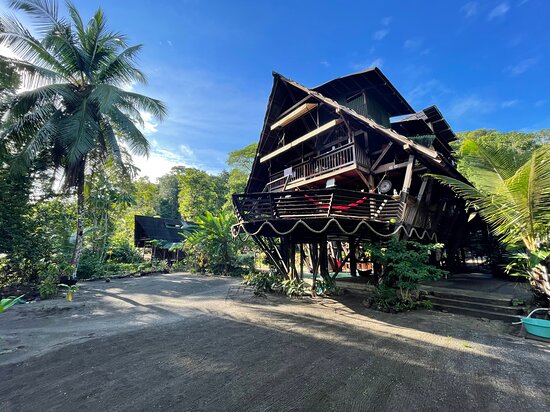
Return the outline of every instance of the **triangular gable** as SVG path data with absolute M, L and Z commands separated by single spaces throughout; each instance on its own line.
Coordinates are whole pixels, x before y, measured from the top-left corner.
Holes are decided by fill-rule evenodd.
M 246 191 L 251 192 L 263 190 L 263 185 L 259 182 L 265 182 L 265 178 L 260 178 L 269 172 L 267 165 L 260 163 L 260 158 L 273 150 L 277 143 L 270 131 L 270 126 L 279 119 L 285 105 L 285 99 L 293 98 L 292 104 L 298 104 L 310 98 L 334 109 L 337 114 L 353 119 L 386 137 L 391 141 L 419 155 L 419 159 L 453 176 L 462 178 L 453 165 L 436 151 L 417 143 L 393 130 L 380 125 L 373 120 L 356 112 L 349 108 L 340 104 L 334 100 L 324 96 L 317 91 L 308 88 L 273 71 L 274 80 L 273 87 L 269 100 L 259 144 Z

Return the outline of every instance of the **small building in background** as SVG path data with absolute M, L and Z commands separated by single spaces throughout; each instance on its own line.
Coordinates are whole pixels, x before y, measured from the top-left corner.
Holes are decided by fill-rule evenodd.
M 135 215 L 134 243 L 135 247 L 151 249 L 151 257 L 161 260 L 167 260 L 170 262 L 179 260 L 184 257 L 179 247 L 185 239 L 185 234 L 194 227 L 194 223 L 177 219 L 171 219 L 152 216 L 145 216 Z

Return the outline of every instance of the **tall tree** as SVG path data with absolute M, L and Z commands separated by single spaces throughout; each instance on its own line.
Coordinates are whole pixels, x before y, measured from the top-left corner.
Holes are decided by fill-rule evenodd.
M 226 210 L 232 210 L 232 202 L 231 195 L 237 193 L 243 193 L 251 171 L 257 148 L 257 143 L 253 143 L 241 149 L 230 152 L 228 156 L 227 163 L 230 168 L 228 179 L 228 193 L 226 203 L 223 208 Z
M 49 0 L 12 0 L 8 3 L 13 9 L 27 13 L 32 19 L 38 39 L 14 17 L 2 17 L 0 21 L 0 45 L 9 47 L 19 58 L 21 68 L 30 68 L 21 79 L 22 91 L 15 96 L 5 116 L 7 126 L 2 137 L 20 144 L 23 148 L 17 153 L 14 166 L 29 167 L 42 152 L 49 152 L 55 166 L 63 170 L 66 187 L 75 189 L 77 197 L 77 231 L 74 251 L 71 259 L 75 276 L 82 249 L 84 226 L 84 192 L 87 162 L 90 158 L 111 159 L 123 166 L 120 144 L 126 145 L 133 154 L 148 154 L 149 143 L 137 126 L 144 123 L 139 111 L 151 113 L 156 119 L 162 119 L 167 111 L 162 102 L 124 89 L 124 85 L 147 82 L 144 75 L 136 66 L 135 61 L 142 45 L 129 46 L 123 34 L 109 30 L 102 10 L 98 9 L 89 22 L 85 23 L 73 3 L 67 2 L 69 19 L 60 16 L 57 2 Z
M 217 176 L 208 174 L 207 172 L 193 168 L 187 168 L 182 175 L 179 176 L 179 208 L 182 218 L 190 220 L 195 220 L 204 215 L 208 211 L 215 213 L 221 209 L 223 205 L 227 191 L 227 173 L 225 172 Z
M 173 167 L 169 173 L 160 177 L 158 180 L 159 192 L 159 215 L 164 218 L 180 219 L 178 195 L 179 197 L 179 176 L 184 173 L 185 169 L 179 166 L 177 167 Z

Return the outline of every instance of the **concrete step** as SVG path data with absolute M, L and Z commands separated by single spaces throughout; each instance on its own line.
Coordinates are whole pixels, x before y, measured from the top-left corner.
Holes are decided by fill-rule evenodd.
M 512 301 L 512 297 L 484 294 L 480 294 L 479 292 L 464 290 L 446 291 L 448 290 L 431 289 L 433 290 L 427 290 L 428 294 L 431 295 L 442 298 L 471 302 L 501 306 L 510 306 Z
M 514 306 L 506 305 L 508 306 L 484 303 L 478 302 L 474 302 L 461 299 L 453 299 L 440 297 L 440 296 L 433 295 L 426 298 L 433 302 L 431 303 L 437 304 L 441 306 L 446 306 L 448 305 L 456 307 L 460 307 L 485 311 L 489 311 L 512 315 L 524 315 L 526 310 L 524 306 Z
M 509 323 L 515 322 L 519 321 L 520 317 L 519 315 L 513 315 L 501 313 L 497 312 L 456 306 L 445 304 L 444 305 L 433 302 L 433 308 L 437 310 L 446 311 L 451 313 L 455 313 L 474 317 L 491 319 L 503 321 Z

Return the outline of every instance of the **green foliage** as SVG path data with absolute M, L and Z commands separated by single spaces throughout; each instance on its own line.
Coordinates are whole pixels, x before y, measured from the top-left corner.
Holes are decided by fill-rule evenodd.
M 203 216 L 207 213 L 217 213 L 222 208 L 227 190 L 227 173 L 223 173 L 217 176 L 211 175 L 204 171 L 192 168 L 186 168 L 184 172 L 178 176 L 179 182 L 179 210 L 182 217 L 187 220 L 195 221 Z
M 145 83 L 146 79 L 135 63 L 142 45 L 128 46 L 124 35 L 109 30 L 102 10 L 98 9 L 86 24 L 72 3 L 67 3 L 68 17 L 59 15 L 56 1 L 45 3 L 41 0 L 11 1 L 10 6 L 17 11 L 28 14 L 37 30 L 28 30 L 14 17 L 5 15 L 0 18 L 0 45 L 10 48 L 18 57 L 16 68 L 27 75 L 19 77 L 19 86 L 23 89 L 11 98 L 3 114 L 2 141 L 11 142 L 12 171 L 27 171 L 37 160 L 46 155 L 55 169 L 63 171 L 65 187 L 75 188 L 78 200 L 76 237 L 71 262 L 77 268 L 83 243 L 84 229 L 84 189 L 88 171 L 108 160 L 118 165 L 119 169 L 128 173 L 126 150 L 138 155 L 148 154 L 149 143 L 137 125 L 144 123 L 140 112 L 146 112 L 160 120 L 166 115 L 166 109 L 162 102 L 124 89 L 123 85 L 131 83 Z M 33 32 L 38 33 L 42 38 L 34 38 Z
M 105 266 L 99 256 L 89 249 L 85 249 L 82 253 L 79 265 L 77 271 L 77 278 L 82 279 L 86 279 L 101 278 L 106 275 Z
M 298 297 L 303 296 L 307 294 L 305 287 L 304 280 L 299 280 L 293 277 L 293 278 L 283 280 L 280 283 L 283 293 L 290 297 Z
M 535 250 L 530 253 L 522 252 L 516 252 L 510 255 L 511 260 L 506 268 L 506 272 L 511 276 L 523 277 L 527 279 L 531 279 L 532 270 L 541 264 L 550 268 L 550 250 Z
M 459 140 L 455 144 L 455 148 L 458 150 L 464 141 L 472 140 L 481 145 L 494 147 L 496 150 L 507 149 L 519 154 L 530 152 L 546 143 L 550 142 L 550 130 L 546 129 L 530 132 L 519 132 L 515 131 L 507 132 L 501 132 L 490 129 L 480 129 L 472 131 L 459 133 L 458 136 Z M 461 166 L 461 160 L 459 157 L 459 169 Z
M 342 288 L 336 286 L 335 279 L 331 278 L 325 279 L 318 279 L 316 282 L 315 294 L 322 296 L 336 296 L 340 295 L 344 292 Z
M 468 206 L 475 210 L 488 222 L 496 236 L 507 246 L 513 248 L 523 245 L 526 252 L 524 256 L 518 255 L 512 264 L 511 270 L 514 266 L 523 267 L 524 275 L 528 272 L 535 290 L 550 296 L 550 281 L 535 282 L 536 275 L 531 269 L 535 268 L 529 262 L 539 259 L 538 252 L 550 249 L 549 229 L 550 225 L 550 145 L 546 131 L 540 141 L 530 143 L 520 150 L 512 145 L 500 145 L 468 138 L 462 142 L 459 151 L 461 170 L 471 183 L 469 184 L 447 176 L 432 176 L 442 183 L 450 187 L 467 201 Z
M 123 241 L 113 245 L 107 252 L 107 257 L 109 262 L 124 263 L 131 263 L 140 262 L 143 260 L 139 250 L 132 245 L 127 241 Z
M 214 274 L 228 275 L 233 274 L 238 267 L 237 256 L 238 243 L 233 240 L 231 233 L 231 226 L 233 222 L 233 216 L 226 212 L 222 211 L 219 215 L 215 216 L 208 211 L 203 217 L 196 219 L 197 226 L 186 238 L 184 250 L 186 250 L 190 259 L 196 260 L 196 264 L 200 271 L 208 270 Z
M 49 262 L 47 265 L 43 266 L 40 272 L 39 292 L 42 299 L 48 299 L 56 296 L 58 291 L 58 285 L 61 277 L 70 275 L 72 268 L 66 261 L 60 261 L 58 262 Z
M 158 179 L 158 215 L 164 218 L 178 219 L 180 218 L 179 205 L 179 176 L 184 173 L 185 168 L 181 167 L 173 167 L 171 172 L 163 176 Z
M 243 276 L 244 279 L 243 284 L 245 285 L 254 287 L 257 294 L 265 293 L 269 293 L 273 292 L 277 285 L 279 285 L 279 280 L 276 274 L 271 272 L 259 272 L 255 273 L 253 272 Z
M 393 238 L 389 241 L 387 246 L 377 245 L 365 245 L 364 250 L 370 254 L 372 260 L 377 264 L 382 266 L 383 270 L 380 277 L 382 284 L 389 287 L 398 289 L 398 297 L 403 300 L 408 301 L 412 300 L 411 292 L 416 291 L 420 282 L 428 280 L 436 280 L 448 273 L 430 264 L 430 256 L 434 251 L 443 247 L 443 244 L 429 244 L 427 245 L 412 241 L 401 241 Z
M 402 241 L 392 238 L 386 246 L 380 245 L 364 245 L 364 249 L 376 266 L 383 268 L 379 274 L 380 283 L 375 289 L 373 294 L 367 301 L 367 305 L 386 312 L 397 312 L 414 309 L 419 305 L 417 293 L 420 282 L 428 280 L 436 280 L 442 277 L 446 272 L 430 264 L 430 256 L 436 250 L 442 248 L 443 244 L 430 244 L 426 245 L 411 241 Z
M 523 243 L 529 251 L 537 250 L 537 243 L 548 241 L 548 227 L 550 227 L 550 144 L 545 144 L 533 151 L 520 154 L 508 148 L 498 148 L 471 140 L 466 140 L 462 143 L 459 153 L 463 165 L 462 170 L 472 185 L 447 176 L 434 176 L 437 180 L 450 187 L 458 194 L 490 224 L 494 232 L 504 243 L 512 245 Z
M 75 294 L 77 293 L 80 288 L 78 285 L 59 284 L 58 287 L 64 288 L 66 291 L 66 300 L 70 302 L 72 302 L 73 299 Z
M 16 298 L 6 298 L 0 299 L 0 313 L 2 313 L 9 308 L 13 306 L 21 301 L 24 295 L 22 295 Z
M 231 195 L 237 193 L 243 193 L 245 190 L 249 175 L 251 171 L 257 148 L 257 143 L 253 143 L 243 148 L 229 153 L 227 163 L 230 168 L 228 179 L 228 188 L 227 199 L 223 209 L 228 210 L 233 210 Z
M 244 171 L 250 173 L 256 153 L 257 149 L 257 143 L 251 143 L 245 147 L 234 151 L 230 152 L 228 156 L 227 161 L 228 166 L 232 169 Z

